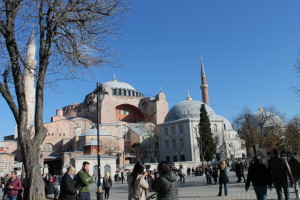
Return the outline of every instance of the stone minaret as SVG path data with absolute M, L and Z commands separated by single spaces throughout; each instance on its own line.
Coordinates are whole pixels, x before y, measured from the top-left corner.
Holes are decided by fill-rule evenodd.
M 35 75 L 36 59 L 35 61 L 36 48 L 34 32 L 34 28 L 33 26 L 27 45 L 26 54 L 26 58 L 25 63 L 26 61 L 26 66 L 24 70 L 24 79 L 25 91 L 26 99 L 28 110 L 28 127 L 34 124 L 35 104 L 35 78 L 34 73 Z
M 203 60 L 202 59 L 202 55 L 201 57 L 201 86 L 200 86 L 202 93 L 202 99 L 203 103 L 207 104 L 208 106 L 209 104 L 209 99 L 208 90 L 208 86 L 206 80 L 206 76 L 204 68 Z

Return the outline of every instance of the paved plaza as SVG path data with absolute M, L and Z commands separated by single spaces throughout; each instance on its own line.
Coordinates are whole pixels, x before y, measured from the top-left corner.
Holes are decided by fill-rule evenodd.
M 232 171 L 229 175 L 230 182 L 228 186 L 229 196 L 220 196 L 222 197 L 217 196 L 218 192 L 218 184 L 216 185 L 207 186 L 205 176 L 198 177 L 189 179 L 190 178 L 186 178 L 186 182 L 183 184 L 178 184 L 179 188 L 179 200 L 215 200 L 222 199 L 226 200 L 230 199 L 235 200 L 252 200 L 256 199 L 254 191 L 252 186 L 247 193 L 244 188 L 244 183 L 236 183 L 237 179 Z M 127 187 L 127 183 L 125 180 L 124 184 L 118 183 L 113 183 L 113 186 L 110 191 L 110 196 L 109 200 L 127 200 L 128 193 Z M 275 200 L 278 198 L 274 187 L 271 192 L 268 189 L 268 200 Z M 96 200 L 96 184 L 92 184 L 90 188 L 91 194 L 91 200 Z M 291 200 L 295 199 L 295 194 L 292 188 L 290 188 L 290 192 Z M 0 193 L 2 198 L 2 190 Z M 148 193 L 149 195 L 154 193 Z
M 236 183 L 237 178 L 235 177 L 235 173 L 231 172 L 229 175 L 230 182 L 228 186 L 229 196 L 223 196 L 219 197 L 217 196 L 218 192 L 219 184 L 215 185 L 207 186 L 206 184 L 206 180 L 205 176 L 198 177 L 190 179 L 186 177 L 186 183 L 182 184 L 178 184 L 179 188 L 179 200 L 209 200 L 228 199 L 232 199 L 236 200 L 240 199 L 247 200 L 251 200 L 256 199 L 256 197 L 252 186 L 247 193 L 244 188 L 245 183 Z M 127 200 L 127 184 L 125 181 L 124 184 L 118 183 L 113 183 L 113 186 L 110 191 L 110 196 L 109 200 Z M 269 200 L 273 199 L 277 199 L 275 188 L 270 191 L 268 189 L 268 198 Z M 92 195 L 92 200 L 96 200 L 96 196 L 95 194 L 96 188 L 95 184 L 91 187 Z M 291 195 L 291 199 L 295 199 L 295 194 L 292 188 L 290 188 Z M 151 192 L 147 194 L 152 194 Z

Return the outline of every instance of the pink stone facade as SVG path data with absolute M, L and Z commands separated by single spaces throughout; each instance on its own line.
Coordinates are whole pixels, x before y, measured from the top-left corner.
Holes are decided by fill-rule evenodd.
M 105 160 L 109 163 L 115 163 L 112 169 L 125 166 L 135 161 L 131 151 L 132 144 L 137 142 L 141 143 L 144 138 L 141 134 L 141 130 L 143 130 L 149 125 L 154 126 L 163 122 L 168 111 L 168 104 L 165 94 L 161 92 L 153 98 L 145 97 L 131 86 L 129 88 L 125 87 L 115 88 L 114 84 L 121 85 L 126 83 L 120 82 L 116 81 L 107 82 L 111 87 L 105 87 L 108 93 L 102 102 L 102 107 L 99 111 L 100 117 L 99 121 L 100 127 L 100 155 L 105 156 Z M 41 171 L 48 171 L 52 174 L 59 174 L 65 171 L 66 167 L 70 165 L 77 165 L 75 161 L 93 158 L 98 154 L 97 143 L 97 111 L 92 112 L 89 107 L 90 103 L 96 101 L 88 94 L 84 97 L 84 102 L 65 106 L 61 109 L 56 110 L 56 115 L 52 117 L 50 122 L 45 124 L 47 131 L 45 139 L 41 146 L 41 162 L 43 167 L 49 168 Z M 5 138 L 13 140 L 6 140 L 2 142 L 5 147 L 8 154 L 17 161 L 23 161 L 17 141 L 17 136 Z M 9 159 L 4 156 L 0 155 L 0 159 Z M 138 128 L 133 125 L 136 123 L 140 124 Z

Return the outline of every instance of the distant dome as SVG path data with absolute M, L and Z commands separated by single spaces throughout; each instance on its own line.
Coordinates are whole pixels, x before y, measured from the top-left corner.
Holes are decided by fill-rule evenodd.
M 254 126 L 261 126 L 258 124 L 262 123 L 261 124 L 263 123 L 263 127 L 267 127 L 279 125 L 280 126 L 284 126 L 284 122 L 283 121 L 280 117 L 275 114 L 274 113 L 261 110 L 259 111 L 254 113 L 250 115 L 250 119 L 252 124 L 254 124 Z
M 82 136 L 97 136 L 97 129 L 93 128 L 91 129 L 90 129 L 85 132 L 80 135 Z M 100 135 L 108 135 L 106 131 L 102 130 L 100 130 Z
M 129 84 L 124 82 L 119 82 L 121 81 L 113 80 L 115 81 L 110 81 L 103 83 L 103 86 L 106 87 L 113 88 L 117 88 L 126 89 L 135 90 L 135 88 Z
M 173 107 L 170 110 L 167 115 L 165 119 L 165 122 L 167 122 L 184 119 L 199 119 L 200 117 L 200 108 L 202 104 L 204 104 L 203 102 L 194 100 L 186 100 L 177 104 Z M 205 104 L 205 106 L 207 112 L 210 119 L 215 118 L 217 118 L 217 116 L 211 107 Z

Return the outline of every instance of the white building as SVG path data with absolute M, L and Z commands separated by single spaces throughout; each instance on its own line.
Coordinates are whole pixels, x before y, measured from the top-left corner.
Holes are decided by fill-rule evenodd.
M 201 63 L 201 75 L 202 83 L 201 87 L 202 93 L 202 98 L 204 102 L 192 100 L 189 94 L 186 100 L 177 104 L 172 108 L 171 108 L 166 117 L 164 123 L 159 124 L 160 160 L 165 160 L 169 162 L 181 162 L 190 161 L 196 164 L 200 164 L 199 150 L 196 138 L 196 133 L 198 125 L 200 121 L 200 108 L 202 104 L 204 104 L 210 120 L 213 137 L 217 146 L 216 160 L 223 160 L 229 158 L 241 158 L 246 155 L 246 151 L 243 147 L 243 140 L 241 140 L 231 124 L 228 120 L 221 116 L 216 114 L 213 109 L 209 105 L 208 90 L 208 86 L 206 83 L 206 77 L 203 63 Z

